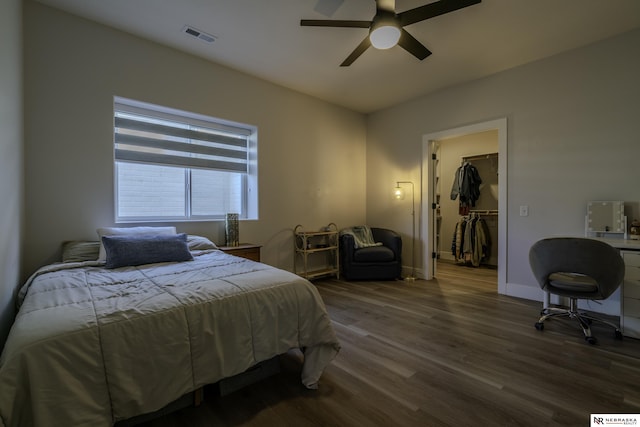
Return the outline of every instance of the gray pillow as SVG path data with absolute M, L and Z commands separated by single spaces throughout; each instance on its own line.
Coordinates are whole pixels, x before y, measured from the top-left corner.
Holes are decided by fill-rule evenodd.
M 102 240 L 106 253 L 106 268 L 115 268 L 165 262 L 180 262 L 194 260 L 187 244 L 187 235 L 184 233 L 171 235 L 125 235 L 103 236 Z
M 164 227 L 146 226 L 138 226 L 136 227 L 108 227 L 98 228 L 97 233 L 101 242 L 103 236 L 123 235 L 134 235 L 132 234 L 141 235 L 176 235 L 176 228 L 171 226 Z M 99 253 L 98 261 L 106 261 L 106 255 L 104 245 L 101 245 Z
M 97 260 L 99 254 L 100 242 L 96 241 L 68 241 L 63 243 L 62 252 L 62 262 L 76 262 L 93 261 Z

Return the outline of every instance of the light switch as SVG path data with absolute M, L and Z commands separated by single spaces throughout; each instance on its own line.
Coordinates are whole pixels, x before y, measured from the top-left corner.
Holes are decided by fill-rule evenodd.
M 521 205 L 520 208 L 520 215 L 521 217 L 525 217 L 528 216 L 528 206 L 526 205 Z

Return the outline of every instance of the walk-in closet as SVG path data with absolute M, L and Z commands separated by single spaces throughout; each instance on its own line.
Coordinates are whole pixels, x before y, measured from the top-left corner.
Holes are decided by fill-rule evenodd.
M 437 212 L 437 243 L 436 254 L 438 260 L 464 266 L 483 268 L 496 268 L 498 264 L 498 188 L 498 134 L 496 130 L 492 130 L 444 140 L 436 142 L 435 153 L 438 160 L 436 164 L 437 184 L 436 192 Z

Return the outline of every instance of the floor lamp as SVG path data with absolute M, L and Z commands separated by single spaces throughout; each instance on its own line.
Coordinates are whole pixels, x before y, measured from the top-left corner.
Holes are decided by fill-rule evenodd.
M 412 271 L 410 276 L 405 277 L 405 281 L 413 281 L 416 279 L 415 274 L 415 196 L 414 183 L 411 181 L 397 181 L 394 193 L 395 198 L 400 200 L 404 199 L 405 195 L 403 190 L 400 184 L 410 184 L 412 193 L 412 209 L 411 213 L 412 217 Z

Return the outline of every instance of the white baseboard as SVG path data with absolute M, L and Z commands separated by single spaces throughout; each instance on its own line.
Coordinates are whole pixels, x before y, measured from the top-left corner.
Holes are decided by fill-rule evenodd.
M 456 260 L 454 255 L 450 252 L 452 251 L 447 252 L 445 251 L 441 251 L 439 254 L 439 259 L 443 260 L 454 261 Z
M 412 268 L 409 266 L 402 266 L 402 267 L 401 271 L 402 277 L 406 277 L 411 276 L 412 272 Z M 415 278 L 418 278 L 423 279 L 426 277 L 424 273 L 424 270 L 420 268 L 416 268 L 415 271 Z

